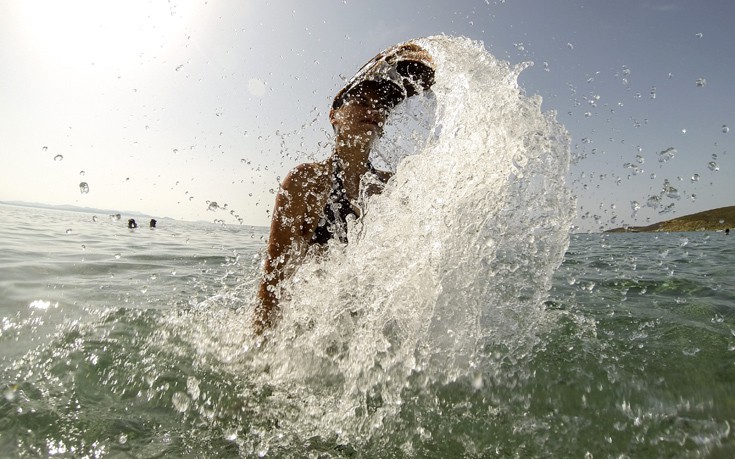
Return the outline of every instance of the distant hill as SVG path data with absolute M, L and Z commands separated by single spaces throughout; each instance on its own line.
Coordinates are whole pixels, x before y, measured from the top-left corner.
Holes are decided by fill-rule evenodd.
M 735 206 L 729 206 L 701 212 L 680 217 L 646 226 L 634 226 L 615 228 L 605 232 L 678 232 L 701 231 L 712 231 L 723 230 L 729 228 L 735 229 Z

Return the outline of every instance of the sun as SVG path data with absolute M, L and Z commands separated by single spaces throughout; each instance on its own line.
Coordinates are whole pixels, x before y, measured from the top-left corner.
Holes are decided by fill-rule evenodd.
M 24 35 L 44 58 L 67 65 L 76 63 L 83 64 L 113 59 L 119 64 L 164 47 L 173 40 L 183 39 L 187 21 L 196 15 L 193 10 L 204 2 L 187 1 L 139 0 L 114 1 L 96 0 L 25 0 L 16 4 L 20 8 Z

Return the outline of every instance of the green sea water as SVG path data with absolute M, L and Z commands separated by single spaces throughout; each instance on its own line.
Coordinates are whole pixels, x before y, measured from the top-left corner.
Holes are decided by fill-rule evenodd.
M 734 239 L 721 233 L 574 235 L 545 303 L 539 304 L 531 327 L 519 327 L 501 339 L 488 339 L 463 372 L 446 373 L 426 361 L 397 381 L 385 381 L 359 400 L 351 416 L 381 425 L 372 428 L 356 423 L 315 433 L 314 427 L 334 407 L 334 393 L 343 382 L 332 373 L 288 383 L 257 364 L 260 349 L 246 330 L 263 233 L 257 228 L 162 222 L 157 229 L 128 230 L 123 223 L 85 214 L 1 206 L 3 250 L 0 254 L 0 450 L 4 457 L 555 457 L 732 457 L 735 447 L 731 426 L 735 420 L 735 284 L 731 271 L 735 258 Z M 398 386 L 398 398 L 385 399 L 388 385 Z

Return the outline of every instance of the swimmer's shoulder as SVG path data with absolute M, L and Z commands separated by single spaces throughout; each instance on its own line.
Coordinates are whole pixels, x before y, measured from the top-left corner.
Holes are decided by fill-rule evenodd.
M 307 163 L 301 164 L 292 169 L 287 175 L 282 184 L 282 188 L 285 192 L 294 193 L 315 192 L 322 189 L 329 184 L 329 179 L 331 172 L 330 164 L 326 160 L 321 162 Z

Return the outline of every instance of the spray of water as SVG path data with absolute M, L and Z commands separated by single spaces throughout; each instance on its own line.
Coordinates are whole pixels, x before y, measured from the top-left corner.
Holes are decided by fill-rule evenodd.
M 464 39 L 435 36 L 422 41 L 438 65 L 433 90 L 397 108 L 375 153 L 377 162 L 396 171 L 382 194 L 363 201 L 363 218 L 349 227 L 349 245 L 332 242 L 327 256 L 306 261 L 287 284 L 282 320 L 252 364 L 261 383 L 280 387 L 298 401 L 297 416 L 284 412 L 279 421 L 282 429 L 290 422 L 304 436 L 337 434 L 341 443 L 364 440 L 402 409 L 404 391 L 412 384 L 444 384 L 464 379 L 477 388 L 487 383 L 499 358 L 492 349 L 502 344 L 504 359 L 521 357 L 535 343 L 536 329 L 545 322 L 540 306 L 549 288 L 553 271 L 561 262 L 567 244 L 574 204 L 564 183 L 569 161 L 568 136 L 552 113 L 542 113 L 539 97 L 525 97 L 516 80 L 526 65 L 512 66 L 491 56 L 480 43 Z

